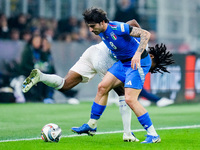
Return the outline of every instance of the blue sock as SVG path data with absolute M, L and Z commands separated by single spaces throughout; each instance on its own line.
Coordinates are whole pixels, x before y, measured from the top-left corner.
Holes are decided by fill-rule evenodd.
M 139 117 L 138 116 L 138 120 L 140 123 L 144 128 L 146 131 L 152 124 L 152 122 L 148 113 L 149 112 L 146 113 L 143 115 Z
M 94 102 L 93 103 L 91 111 L 91 117 L 89 118 L 94 119 L 99 119 L 102 114 L 104 111 L 106 107 L 107 106 L 100 105 Z
M 142 89 L 142 90 L 139 96 L 140 96 L 144 97 L 153 102 L 156 102 L 161 99 L 161 98 L 153 94 L 148 92 L 144 89 Z

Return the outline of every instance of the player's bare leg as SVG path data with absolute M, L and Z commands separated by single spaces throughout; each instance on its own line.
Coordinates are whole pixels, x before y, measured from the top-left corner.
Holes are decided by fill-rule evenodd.
M 144 107 L 138 102 L 138 97 L 141 91 L 141 90 L 130 88 L 125 88 L 125 96 L 126 102 L 130 107 L 136 115 L 138 118 L 138 120 L 140 123 L 144 128 L 147 132 L 147 136 L 146 140 L 141 143 L 157 143 L 161 141 L 160 137 L 158 135 L 155 130 L 148 113 Z
M 125 88 L 125 98 L 126 102 L 134 112 L 136 115 L 138 117 L 146 113 L 147 112 L 145 108 L 139 103 L 137 99 L 138 99 L 139 94 L 141 91 L 142 90 L 127 88 Z
M 95 98 L 95 102 L 101 105 L 106 105 L 107 103 L 108 94 L 111 89 L 116 88 L 122 85 L 122 82 L 118 79 L 112 74 L 109 72 L 107 72 L 105 76 L 101 82 L 100 82 L 98 86 L 98 90 Z

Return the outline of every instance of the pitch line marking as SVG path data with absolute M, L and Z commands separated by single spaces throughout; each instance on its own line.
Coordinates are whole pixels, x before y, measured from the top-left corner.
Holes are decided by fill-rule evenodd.
M 168 127 L 158 128 L 155 130 L 166 130 L 181 129 L 185 129 L 196 128 L 200 128 L 200 125 L 192 125 L 190 126 L 182 126 Z M 20 141 L 24 141 L 35 140 L 42 139 L 39 137 L 35 138 L 31 138 L 21 139 L 1 140 L 0 139 L 0 143 L 5 142 Z M 98 132 L 96 133 L 97 135 L 106 134 L 123 133 L 123 131 L 122 131 L 112 131 L 108 132 Z M 85 136 L 89 136 L 86 134 L 82 135 L 74 134 L 76 135 L 71 135 L 63 136 L 61 137 L 66 137 L 70 138 L 70 137 Z M 132 132 L 137 132 L 146 131 L 143 129 L 139 129 L 135 130 L 132 130 Z

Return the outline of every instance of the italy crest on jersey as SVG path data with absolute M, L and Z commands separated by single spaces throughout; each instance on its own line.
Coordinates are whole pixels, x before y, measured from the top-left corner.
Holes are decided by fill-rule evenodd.
M 117 40 L 117 36 L 113 33 L 115 32 L 111 32 L 110 34 L 113 40 Z

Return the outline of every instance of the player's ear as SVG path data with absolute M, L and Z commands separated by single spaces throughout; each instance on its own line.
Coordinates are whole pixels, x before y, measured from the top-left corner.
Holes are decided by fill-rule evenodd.
M 103 27 L 104 25 L 103 20 L 101 23 L 100 21 L 100 26 Z

